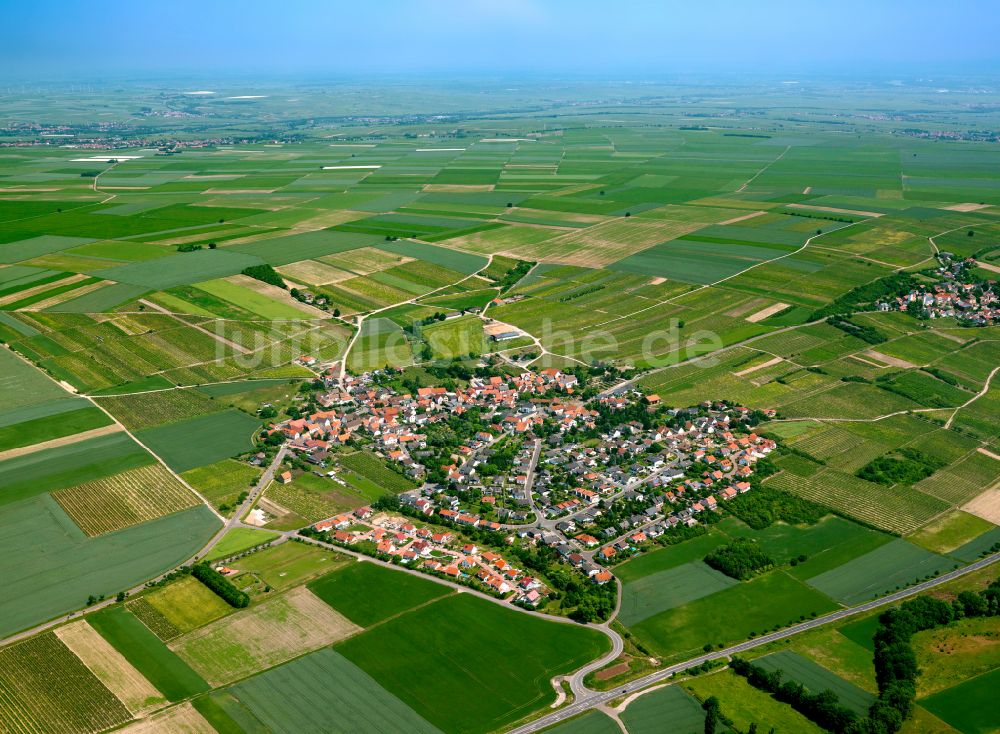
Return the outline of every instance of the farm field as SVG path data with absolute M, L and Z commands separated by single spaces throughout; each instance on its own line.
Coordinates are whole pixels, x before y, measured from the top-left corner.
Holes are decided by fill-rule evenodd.
M 863 716 L 875 700 L 874 695 L 849 683 L 830 671 L 802 656 L 790 651 L 783 651 L 755 659 L 754 663 L 768 671 L 781 670 L 785 680 L 791 680 L 802 685 L 814 694 L 827 690 L 833 691 L 837 696 L 841 705 Z
M 395 696 L 388 692 L 364 671 L 336 652 L 327 648 L 310 654 L 238 684 L 231 689 L 233 695 L 264 725 L 275 731 L 299 730 L 319 730 L 346 734 L 361 730 L 416 732 L 422 734 L 434 734 L 440 731 Z M 336 711 L 336 719 L 331 721 L 331 711 Z
M 371 563 L 359 562 L 348 565 L 310 583 L 308 588 L 318 597 L 359 626 L 366 628 L 451 593 L 448 587 L 408 575 L 396 573 Z M 367 593 L 358 593 L 363 588 Z
M 696 654 L 706 644 L 731 643 L 772 629 L 777 625 L 785 625 L 811 615 L 831 611 L 838 606 L 828 597 L 795 580 L 784 572 L 777 571 L 753 580 L 735 585 L 683 605 L 646 618 L 631 628 L 650 650 L 667 659 L 679 659 Z M 725 615 L 722 610 L 735 608 L 745 609 L 747 613 L 734 617 Z
M 122 529 L 198 505 L 197 498 L 162 465 L 153 464 L 80 485 L 55 492 L 51 495 L 84 532 L 91 537 Z
M 598 656 L 608 646 L 603 635 L 572 626 L 528 617 L 467 595 L 454 595 L 396 617 L 333 648 L 378 681 L 381 685 L 442 731 L 463 732 L 488 732 L 515 720 L 555 699 L 549 678 L 569 671 Z M 439 686 L 428 689 L 408 672 L 415 666 L 429 666 L 438 671 Z M 506 644 L 501 648 L 495 644 L 496 629 L 505 629 Z M 468 694 L 457 700 L 449 692 L 461 686 Z
M 0 103 L 0 537 L 0 730 L 11 734 L 377 732 L 496 734 L 551 710 L 554 677 L 568 675 L 608 651 L 608 637 L 578 622 L 621 604 L 612 625 L 626 638 L 623 655 L 587 679 L 611 691 L 637 676 L 937 577 L 1000 548 L 1000 332 L 995 283 L 1000 267 L 1000 115 L 994 81 L 981 64 L 975 77 L 914 73 L 892 81 L 750 76 L 736 81 L 557 78 L 544 80 L 284 79 L 211 75 L 200 90 L 190 78 L 11 82 Z M 919 668 L 916 708 L 901 734 L 987 734 L 1000 730 L 994 703 L 1000 659 L 995 618 L 967 618 L 913 638 Z M 640 695 L 548 730 L 568 734 L 703 732 L 705 698 L 716 696 L 734 731 L 818 732 L 816 725 L 728 671 L 705 671 Z M 391 554 L 409 569 L 453 553 L 501 552 L 517 602 L 507 605 L 297 538 L 307 525 L 368 505 L 372 519 L 350 519 L 347 533 L 385 522 L 395 507 L 456 539 Z M 753 649 L 756 660 L 815 691 L 830 687 L 852 711 L 865 712 L 877 688 L 871 655 L 877 611 Z M 710 493 L 718 498 L 718 516 L 702 509 L 673 537 L 621 541 L 609 584 L 587 574 L 592 553 L 660 513 L 678 511 Z M 547 510 L 584 485 L 607 492 L 636 475 L 645 496 L 625 495 L 592 524 Z M 547 442 L 531 499 L 514 490 L 527 482 L 524 455 L 494 478 L 505 445 L 476 446 L 478 430 Z M 779 445 L 753 456 L 726 437 L 715 453 L 697 453 L 703 420 L 721 412 Z M 745 582 L 712 569 L 704 558 L 735 539 L 750 539 L 769 561 Z M 573 371 L 582 384 L 510 395 L 488 382 L 526 369 Z M 154 582 L 197 556 L 222 570 L 250 604 L 238 609 L 185 571 Z M 279 474 L 254 500 L 265 521 L 233 516 L 283 442 L 289 447 Z M 496 7 L 477 34 L 538 25 L 544 17 Z M 935 590 L 943 599 L 996 577 L 995 566 Z M 107 51 L 85 31 L 80 20 L 81 71 Z M 446 505 L 487 522 L 436 523 Z M 652 480 L 642 465 L 651 458 L 680 471 Z M 461 562 L 458 581 L 477 587 L 475 559 Z M 721 491 L 740 477 L 751 487 L 730 503 Z M 310 435 L 292 439 L 284 421 L 304 418 Z M 418 516 L 417 493 L 433 499 L 438 515 Z M 540 602 L 518 585 L 528 574 L 540 582 Z M 15 641 L 21 631 L 59 619 L 52 629 Z M 235 522 L 208 552 L 223 516 Z M 719 421 L 709 435 L 744 431 Z M 972 37 L 993 19 L 976 16 Z M 508 327 L 524 335 L 495 340 Z
M 321 601 L 303 587 L 236 613 L 171 641 L 170 648 L 211 684 L 215 686 L 235 681 L 320 647 L 327 646 L 356 632 L 360 629 Z
M 239 411 L 227 410 L 222 412 L 169 424 L 139 432 L 137 436 L 166 462 L 176 472 L 187 471 L 247 452 L 252 448 L 251 437 L 260 427 L 260 421 Z
M 651 691 L 631 700 L 620 717 L 629 734 L 652 734 L 662 729 L 663 722 L 669 721 L 672 729 L 680 734 L 697 734 L 704 731 L 705 714 L 699 702 L 677 685 L 669 685 Z
M 0 722 L 7 731 L 51 732 L 55 734 L 91 734 L 124 723 L 131 719 L 130 711 L 52 631 L 0 649 L 0 689 L 3 693 L 3 702 L 0 706 Z
M 89 539 L 48 495 L 43 495 L 5 506 L 0 523 L 3 551 L 0 564 L 9 593 L 0 604 L 0 632 L 9 634 L 83 606 L 90 595 L 112 596 L 176 566 L 197 552 L 220 526 L 218 519 L 205 507 L 195 507 L 124 529 Z
M 87 618 L 88 623 L 105 639 L 158 690 L 170 701 L 178 701 L 190 696 L 207 691 L 210 687 L 200 676 L 178 657 L 136 616 L 122 605 L 105 609 Z

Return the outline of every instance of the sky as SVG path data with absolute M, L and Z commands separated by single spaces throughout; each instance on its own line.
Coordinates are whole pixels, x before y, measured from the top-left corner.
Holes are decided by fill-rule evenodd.
M 527 0 L 104 0 L 94 3 L 64 0 L 30 3 L 0 0 L 0 76 L 27 82 L 55 78 L 128 77 L 171 74 L 359 77 L 367 75 L 559 75 L 658 78 L 681 74 L 722 73 L 888 75 L 898 74 L 995 73 L 1000 70 L 1000 0 L 985 0 Z

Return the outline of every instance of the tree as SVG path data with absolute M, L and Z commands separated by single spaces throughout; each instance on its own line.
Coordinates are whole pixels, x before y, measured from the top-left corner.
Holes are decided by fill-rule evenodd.
M 721 718 L 720 713 L 720 706 L 718 698 L 713 696 L 707 699 L 703 702 L 702 707 L 706 713 L 704 725 L 704 730 L 705 734 L 715 734 L 716 730 Z

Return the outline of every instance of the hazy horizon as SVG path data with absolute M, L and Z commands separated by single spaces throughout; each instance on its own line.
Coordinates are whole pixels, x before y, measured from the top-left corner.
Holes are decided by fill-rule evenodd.
M 988 0 L 969 0 L 947 8 L 925 0 L 888 0 L 879 4 L 850 0 L 834 5 L 768 0 L 752 4 L 731 0 L 694 6 L 689 3 L 640 1 L 614 6 L 592 0 L 511 0 L 501 3 L 478 0 L 389 0 L 364 6 L 341 2 L 295 1 L 279 5 L 252 0 L 236 4 L 183 1 L 141 5 L 110 0 L 96 13 L 91 6 L 56 0 L 43 6 L 0 7 L 0 75 L 7 80 L 185 77 L 352 78 L 371 76 L 410 78 L 416 76 L 526 78 L 550 75 L 587 79 L 622 77 L 648 79 L 690 75 L 761 75 L 864 77 L 975 75 L 990 76 L 1000 72 L 1000 14 Z

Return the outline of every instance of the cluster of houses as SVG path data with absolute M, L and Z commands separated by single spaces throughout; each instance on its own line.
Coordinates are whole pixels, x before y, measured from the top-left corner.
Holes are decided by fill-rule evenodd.
M 457 447 L 454 463 L 445 467 L 449 482 L 468 484 L 475 467 L 464 460 L 503 434 L 525 435 L 542 423 L 546 416 L 555 416 L 563 430 L 586 424 L 592 414 L 579 404 L 540 398 L 553 392 L 571 394 L 578 383 L 576 376 L 550 368 L 539 373 L 527 372 L 511 377 L 473 378 L 467 386 L 448 390 L 443 387 L 421 387 L 413 394 L 401 394 L 390 388 L 375 385 L 371 373 L 355 376 L 346 375 L 339 381 L 330 373 L 324 377 L 331 390 L 318 395 L 317 402 L 324 409 L 299 418 L 286 420 L 270 427 L 267 434 L 281 433 L 288 447 L 316 465 L 324 466 L 332 446 L 346 444 L 359 435 L 371 440 L 374 449 L 399 465 L 407 475 L 421 481 L 427 472 L 422 460 L 429 455 L 423 427 L 478 408 L 492 420 L 489 432 L 480 432 Z M 314 357 L 302 356 L 296 361 L 306 366 L 315 365 Z
M 548 597 L 548 590 L 538 579 L 515 567 L 498 553 L 480 549 L 476 544 L 465 542 L 457 535 L 445 529 L 417 525 L 407 517 L 373 512 L 368 506 L 314 524 L 314 530 L 328 533 L 331 541 L 347 547 L 372 544 L 377 554 L 398 559 L 401 564 L 480 587 L 508 600 L 536 608 Z M 454 514 L 449 518 L 458 524 L 476 525 L 475 519 Z
M 384 386 L 370 374 L 330 379 L 316 402 L 325 409 L 271 426 L 293 450 L 314 464 L 323 464 L 333 446 L 359 437 L 413 478 L 423 480 L 429 469 L 441 469 L 440 479 L 399 496 L 411 516 L 439 522 L 435 527 L 417 527 L 418 521 L 362 509 L 315 524 L 314 530 L 329 533 L 332 541 L 347 546 L 370 542 L 365 548 L 416 568 L 459 580 L 535 608 L 548 594 L 542 582 L 513 567 L 495 552 L 479 553 L 462 529 L 502 532 L 508 543 L 551 546 L 559 558 L 600 586 L 614 580 L 607 567 L 679 525 L 696 525 L 698 516 L 750 490 L 754 464 L 776 448 L 775 442 L 751 430 L 753 413 L 745 408 L 715 401 L 684 409 L 661 409 L 659 397 L 623 389 L 586 404 L 573 396 L 577 377 L 554 369 L 510 376 L 474 378 L 461 388 L 421 387 L 412 395 Z M 424 466 L 435 454 L 427 445 L 428 425 L 462 415 L 477 407 L 477 426 L 446 452 L 445 466 Z M 503 472 L 479 471 L 505 446 Z M 655 424 L 630 419 L 639 403 L 658 418 Z M 631 407 L 623 421 L 608 430 L 608 415 Z M 576 438 L 584 430 L 587 440 Z
M 994 292 L 995 280 L 969 282 L 964 276 L 966 271 L 978 265 L 973 258 L 955 259 L 948 252 L 938 254 L 939 266 L 936 271 L 941 280 L 931 286 L 921 285 L 904 295 L 877 303 L 880 311 L 915 311 L 925 319 L 954 318 L 973 326 L 987 326 L 1000 322 L 1000 297 Z

